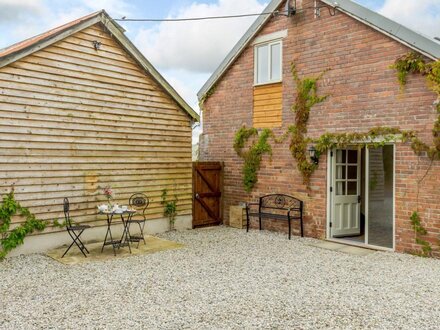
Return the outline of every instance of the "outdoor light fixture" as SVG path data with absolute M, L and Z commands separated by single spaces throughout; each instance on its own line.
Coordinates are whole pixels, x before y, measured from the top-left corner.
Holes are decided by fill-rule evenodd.
M 101 47 L 102 43 L 96 40 L 95 39 L 92 43 L 95 50 L 99 50 Z
M 314 146 L 310 146 L 308 150 L 311 162 L 316 165 L 318 165 L 319 161 L 319 157 L 317 156 L 317 152 Z

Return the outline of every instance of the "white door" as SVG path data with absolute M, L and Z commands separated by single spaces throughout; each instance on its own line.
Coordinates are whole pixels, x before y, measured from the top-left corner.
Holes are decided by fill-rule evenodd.
M 333 155 L 332 162 L 332 188 L 333 198 L 331 226 L 331 235 L 333 238 L 360 235 L 360 203 L 361 151 L 358 149 L 337 149 Z

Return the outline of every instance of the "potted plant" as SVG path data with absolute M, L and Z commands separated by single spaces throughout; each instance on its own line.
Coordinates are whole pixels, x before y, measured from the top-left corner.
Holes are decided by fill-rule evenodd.
M 163 214 L 168 217 L 169 221 L 170 229 L 170 231 L 174 230 L 175 218 L 177 214 L 177 204 L 178 200 L 177 195 L 174 195 L 174 199 L 172 200 L 168 200 L 168 190 L 163 188 L 161 198 L 161 203 L 164 207 L 164 212 Z

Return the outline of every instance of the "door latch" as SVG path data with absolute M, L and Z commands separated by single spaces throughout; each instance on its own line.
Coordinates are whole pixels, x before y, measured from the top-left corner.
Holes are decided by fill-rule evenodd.
M 362 196 L 358 195 L 358 203 L 361 203 L 361 197 Z

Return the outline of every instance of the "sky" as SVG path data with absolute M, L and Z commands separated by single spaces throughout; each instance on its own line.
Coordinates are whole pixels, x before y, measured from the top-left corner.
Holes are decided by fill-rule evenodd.
M 121 25 L 127 30 L 126 34 L 168 81 L 194 109 L 198 112 L 197 92 L 202 86 L 230 50 L 256 18 L 250 17 L 224 20 L 189 22 L 172 22 L 149 23 L 143 22 L 122 22 Z M 98 0 L 0 0 L 0 48 L 6 47 L 14 43 L 98 10 L 104 9 L 114 18 L 175 18 L 260 13 L 270 0 Z M 354 0 L 358 3 L 429 37 L 440 36 L 440 0 Z

